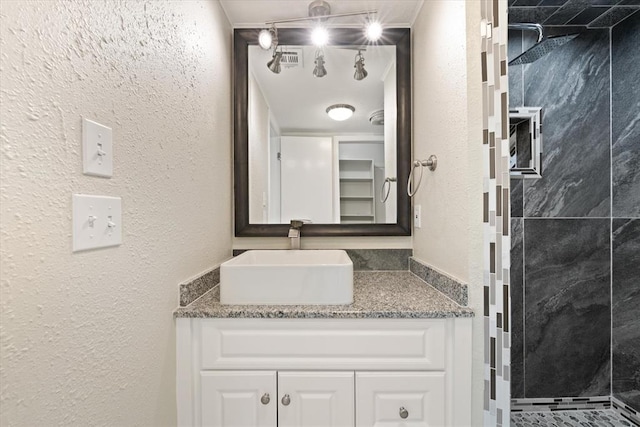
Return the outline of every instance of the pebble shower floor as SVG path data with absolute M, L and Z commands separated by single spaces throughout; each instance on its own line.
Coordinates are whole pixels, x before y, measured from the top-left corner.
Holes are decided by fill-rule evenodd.
M 552 427 L 580 427 L 584 426 L 591 427 L 602 427 L 609 426 L 616 427 L 637 426 L 637 425 L 625 419 L 613 409 L 606 409 L 602 410 L 586 410 L 568 411 L 546 412 L 517 412 L 511 414 L 511 427 L 533 427 L 537 426 Z

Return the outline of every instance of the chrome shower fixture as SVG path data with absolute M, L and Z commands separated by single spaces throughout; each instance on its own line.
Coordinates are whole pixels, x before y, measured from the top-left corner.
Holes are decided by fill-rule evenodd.
M 281 50 L 276 51 L 275 49 L 271 60 L 267 63 L 267 68 L 268 66 L 269 70 L 278 75 L 281 71 L 281 64 L 280 64 L 282 57 L 283 54 Z
M 324 77 L 327 73 L 324 63 L 325 63 L 323 50 L 321 49 L 316 50 L 316 51 L 314 63 L 315 63 L 315 67 L 313 73 L 314 76 L 319 78 Z
M 354 73 L 354 79 L 358 81 L 360 81 L 367 77 L 368 73 L 365 69 L 364 66 L 364 58 L 360 50 L 358 50 L 358 52 L 355 58 L 355 62 L 354 67 L 356 70 Z
M 508 28 L 513 30 L 534 31 L 538 33 L 537 43 L 509 62 L 508 65 L 521 65 L 531 63 L 537 60 L 543 56 L 549 53 L 556 48 L 565 44 L 579 35 L 579 33 L 575 33 L 557 36 L 544 37 L 543 32 L 543 28 L 540 24 L 526 23 L 519 23 L 515 24 L 509 24 Z

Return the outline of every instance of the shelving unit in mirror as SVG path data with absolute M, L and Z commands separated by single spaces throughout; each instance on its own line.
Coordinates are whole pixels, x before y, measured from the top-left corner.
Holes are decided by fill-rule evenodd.
M 344 224 L 358 224 L 375 223 L 375 194 L 374 165 L 372 159 L 340 159 L 339 164 L 340 198 L 340 222 Z

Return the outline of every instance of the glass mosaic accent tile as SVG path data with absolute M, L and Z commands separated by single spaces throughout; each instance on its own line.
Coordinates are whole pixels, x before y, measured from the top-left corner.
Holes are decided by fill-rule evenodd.
M 537 426 L 554 427 L 580 427 L 584 426 L 593 427 L 604 427 L 606 426 L 619 427 L 627 426 L 632 427 L 637 425 L 625 419 L 614 410 L 610 409 L 606 410 L 574 411 L 544 412 L 524 412 L 511 414 L 511 427 L 533 427 Z

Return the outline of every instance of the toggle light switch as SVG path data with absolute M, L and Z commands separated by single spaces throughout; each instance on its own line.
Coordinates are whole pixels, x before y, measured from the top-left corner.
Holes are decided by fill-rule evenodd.
M 121 198 L 117 197 L 98 196 L 75 194 L 73 196 L 73 251 L 75 252 L 89 249 L 121 245 L 122 241 L 122 227 Z
M 87 175 L 91 175 L 103 177 L 111 177 L 113 173 L 113 152 L 112 129 L 103 125 L 87 119 L 83 119 L 82 123 L 83 161 L 83 173 Z

